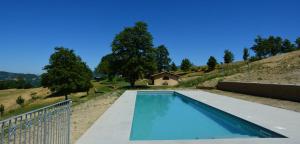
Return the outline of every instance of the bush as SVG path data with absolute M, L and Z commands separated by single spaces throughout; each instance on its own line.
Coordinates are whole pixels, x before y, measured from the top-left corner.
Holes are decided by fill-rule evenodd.
M 195 66 L 194 65 L 191 69 L 191 71 L 196 72 L 197 72 L 199 68 Z
M 16 103 L 19 105 L 23 106 L 25 101 L 23 97 L 21 96 L 20 96 L 16 99 Z
M 181 70 L 185 71 L 185 72 L 190 70 L 191 66 L 192 68 L 192 63 L 189 61 L 190 60 L 186 58 L 182 60 L 180 68 L 181 68 Z
M 40 96 L 37 96 L 37 92 L 32 92 L 31 94 L 31 98 L 32 100 L 36 100 L 40 98 Z
M 0 115 L 3 116 L 5 109 L 3 104 L 0 104 Z
M 224 60 L 224 63 L 232 63 L 234 60 L 234 56 L 232 52 L 228 50 L 225 50 L 224 53 L 224 58 L 223 56 Z
M 208 69 L 210 71 L 214 70 L 217 64 L 217 60 L 212 56 L 210 56 L 207 63 Z
M 34 100 L 36 100 L 40 98 L 40 96 L 35 95 L 31 95 L 31 99 Z

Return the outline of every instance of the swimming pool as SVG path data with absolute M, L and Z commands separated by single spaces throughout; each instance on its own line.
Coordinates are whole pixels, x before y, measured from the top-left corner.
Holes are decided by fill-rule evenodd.
M 192 139 L 210 139 L 233 138 L 284 138 L 284 136 L 252 123 L 225 112 L 175 92 L 171 91 L 165 91 L 159 92 L 155 91 L 139 91 L 137 94 L 130 136 L 130 140 L 169 140 Z

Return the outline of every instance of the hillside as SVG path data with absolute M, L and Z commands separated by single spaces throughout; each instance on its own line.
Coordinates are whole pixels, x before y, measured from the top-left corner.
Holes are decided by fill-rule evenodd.
M 32 74 L 16 73 L 7 72 L 3 71 L 0 71 L 0 81 L 9 80 L 17 80 L 18 78 L 22 78 L 27 82 L 33 85 L 34 86 L 35 86 L 39 85 L 40 81 L 40 77 L 38 75 Z
M 211 72 L 207 73 L 190 73 L 182 77 L 181 86 L 186 86 L 193 87 L 197 86 L 202 87 L 215 87 L 218 81 L 230 81 L 249 82 L 270 83 L 293 84 L 300 84 L 300 50 L 293 52 L 282 54 L 264 59 L 250 63 L 249 66 L 244 62 L 237 62 L 228 65 L 220 66 L 215 70 Z

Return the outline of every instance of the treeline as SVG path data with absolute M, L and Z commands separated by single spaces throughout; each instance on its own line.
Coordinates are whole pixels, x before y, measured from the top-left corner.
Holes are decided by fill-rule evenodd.
M 14 73 L 2 71 L 0 71 L 0 89 L 10 89 L 12 88 L 23 89 L 35 87 L 39 87 L 40 85 L 40 78 L 38 75 L 32 74 Z
M 270 36 L 267 38 L 263 38 L 259 36 L 254 40 L 255 44 L 250 48 L 255 52 L 257 58 L 260 59 L 265 58 L 270 56 L 274 56 L 278 54 L 283 53 L 290 52 L 295 50 L 300 49 L 300 37 L 296 39 L 295 43 L 292 43 L 290 40 L 281 38 L 281 37 Z
M 244 48 L 243 51 L 243 60 L 246 61 L 250 61 L 250 62 L 258 60 L 279 54 L 285 53 L 297 50 L 300 50 L 300 37 L 295 40 L 295 43 L 293 43 L 289 40 L 288 39 L 284 39 L 278 36 L 270 36 L 267 38 L 263 38 L 260 36 L 256 36 L 258 37 L 254 39 L 254 45 L 250 48 L 255 54 L 254 56 L 250 56 L 248 48 Z M 210 56 L 207 62 L 208 70 L 209 71 L 214 70 L 218 63 L 214 56 Z M 234 56 L 232 52 L 228 50 L 224 50 L 224 63 L 229 63 L 233 62 L 234 58 Z
M 31 83 L 27 82 L 22 78 L 15 80 L 1 80 L 0 83 L 0 90 L 7 89 L 17 88 L 18 89 L 26 89 L 34 87 Z

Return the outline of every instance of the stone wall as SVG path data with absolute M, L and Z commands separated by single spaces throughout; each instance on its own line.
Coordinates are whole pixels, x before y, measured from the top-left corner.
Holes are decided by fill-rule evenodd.
M 291 85 L 275 84 L 271 84 L 253 83 L 233 82 L 219 82 L 217 86 L 217 90 L 218 89 L 226 91 L 236 92 L 240 93 L 253 95 L 258 96 L 273 98 L 285 100 L 294 101 L 300 102 L 300 85 Z

